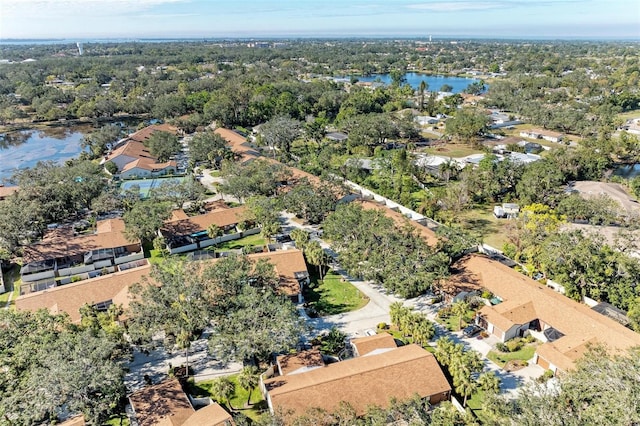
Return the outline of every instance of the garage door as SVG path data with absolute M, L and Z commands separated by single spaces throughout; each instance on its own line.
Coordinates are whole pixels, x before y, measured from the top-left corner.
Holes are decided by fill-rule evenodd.
M 549 368 L 549 362 L 542 358 L 543 357 L 538 356 L 537 361 L 537 365 L 541 366 L 543 369 L 548 370 Z

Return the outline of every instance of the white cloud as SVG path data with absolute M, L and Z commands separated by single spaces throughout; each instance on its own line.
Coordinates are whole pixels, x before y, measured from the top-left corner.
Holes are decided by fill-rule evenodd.
M 408 8 L 418 10 L 438 12 L 453 12 L 468 11 L 481 10 L 496 9 L 504 7 L 504 2 L 476 1 L 478 2 L 465 1 L 459 2 L 443 2 L 423 3 L 407 5 Z

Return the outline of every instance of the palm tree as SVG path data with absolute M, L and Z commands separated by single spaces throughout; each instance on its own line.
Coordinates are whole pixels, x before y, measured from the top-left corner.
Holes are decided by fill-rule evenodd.
M 477 386 L 476 382 L 474 382 L 469 376 L 463 375 L 465 376 L 456 376 L 460 378 L 455 386 L 456 392 L 464 397 L 463 403 L 463 407 L 466 407 L 466 403 L 469 396 L 476 390 Z
M 251 394 L 254 388 L 258 385 L 259 381 L 258 368 L 255 366 L 245 366 L 240 373 L 238 377 L 238 382 L 240 386 L 244 389 L 248 391 L 248 395 L 247 406 L 250 404 Z
M 210 224 L 206 231 L 209 238 L 214 239 L 219 237 L 222 236 L 223 232 L 222 228 L 215 224 Z
M 214 380 L 211 387 L 211 391 L 217 400 L 226 401 L 227 405 L 230 410 L 234 410 L 231 404 L 231 398 L 235 392 L 235 384 L 227 377 L 221 377 L 215 380 Z
M 451 361 L 451 356 L 455 343 L 448 337 L 443 337 L 438 339 L 434 355 L 441 364 L 445 366 L 449 366 Z
M 399 320 L 404 311 L 404 307 L 402 303 L 402 302 L 397 301 L 399 302 L 394 302 L 390 305 L 389 310 L 390 308 L 390 319 L 392 324 L 398 326 L 399 326 Z
M 262 224 L 261 232 L 261 236 L 267 240 L 267 248 L 268 246 L 269 241 L 270 243 L 272 237 L 277 234 L 280 230 L 280 224 L 276 222 L 270 222 Z
M 329 258 L 328 256 L 318 241 L 313 241 L 308 243 L 306 247 L 305 255 L 308 263 L 317 266 L 320 278 L 321 281 L 324 276 L 324 272 L 323 267 L 329 264 Z
M 421 111 L 424 110 L 424 99 L 425 91 L 427 90 L 428 86 L 428 85 L 423 79 L 420 83 L 419 87 L 420 93 L 420 109 Z
M 307 244 L 309 243 L 310 237 L 308 232 L 300 228 L 296 228 L 289 234 L 295 243 L 297 248 L 298 248 L 304 252 Z
M 459 321 L 458 324 L 458 329 L 462 329 L 462 320 L 464 315 L 469 309 L 469 305 L 466 301 L 462 300 L 455 303 L 451 306 L 451 311 L 454 315 L 458 316 Z
M 479 376 L 477 380 L 480 387 L 486 392 L 497 394 L 500 390 L 500 378 L 496 376 L 495 372 L 485 372 Z

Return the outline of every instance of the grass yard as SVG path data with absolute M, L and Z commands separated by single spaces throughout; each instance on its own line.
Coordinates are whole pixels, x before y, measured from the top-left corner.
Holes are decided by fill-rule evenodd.
M 129 420 L 126 414 L 124 413 L 120 413 L 122 414 L 112 415 L 109 420 L 103 423 L 102 426 L 129 426 L 130 424 Z
M 310 267 L 311 282 L 311 286 L 306 286 L 303 293 L 304 299 L 313 310 L 320 316 L 332 315 L 356 310 L 362 308 L 368 303 L 369 299 L 350 283 L 344 280 L 341 275 L 334 271 L 329 271 L 325 277 L 324 280 L 320 281 L 315 267 Z
M 221 400 L 217 400 L 211 391 L 212 384 L 216 380 L 210 380 L 197 383 L 198 384 L 189 383 L 189 389 L 192 395 L 200 397 L 209 396 L 227 410 L 231 409 L 235 412 L 242 413 L 253 421 L 258 421 L 263 414 L 268 412 L 268 406 L 261 393 L 258 386 L 251 391 L 250 405 L 246 406 L 249 396 L 249 392 L 241 387 L 238 382 L 238 375 L 227 376 L 235 384 L 235 392 L 231 399 L 231 404 L 232 408 L 228 406 L 227 401 Z
M 504 367 L 507 362 L 513 360 L 528 361 L 532 359 L 536 349 L 536 344 L 528 344 L 518 351 L 505 353 L 493 350 L 487 354 L 487 358 L 489 359 L 501 368 Z
M 473 154 L 482 153 L 483 151 L 468 144 L 456 144 L 448 143 L 426 148 L 423 152 L 427 154 L 434 155 L 457 158 L 464 157 L 468 156 Z
M 474 235 L 482 237 L 483 242 L 497 249 L 501 250 L 503 246 L 507 241 L 506 228 L 508 224 L 509 220 L 496 218 L 493 214 L 492 206 L 483 208 L 478 208 L 462 212 L 459 217 L 458 221 L 462 226 L 462 228 L 469 231 Z
M 467 401 L 467 406 L 479 420 L 480 420 L 481 424 L 489 424 L 489 419 L 487 419 L 482 408 L 484 401 L 485 397 L 485 393 L 482 389 L 478 388 L 478 390 L 469 397 Z
M 436 317 L 436 321 L 443 325 L 450 331 L 455 332 L 461 330 L 459 326 L 459 316 L 455 315 L 450 316 L 445 318 Z M 475 311 L 468 311 L 464 316 L 463 314 L 462 323 L 462 328 L 466 327 L 467 325 L 472 323 L 475 316 Z
M 236 240 L 228 241 L 221 244 L 215 246 L 216 251 L 232 250 L 236 249 L 240 249 L 249 246 L 263 246 L 266 244 L 266 240 L 259 234 L 255 234 Z
M 617 117 L 622 119 L 625 120 L 632 119 L 640 117 L 640 110 L 634 110 L 623 113 L 617 114 Z
M 7 272 L 3 273 L 3 277 L 5 285 L 6 292 L 0 295 L 0 308 L 4 307 L 11 296 L 10 306 L 13 306 L 17 297 L 19 296 L 20 287 L 22 282 L 20 278 L 20 265 L 13 265 Z

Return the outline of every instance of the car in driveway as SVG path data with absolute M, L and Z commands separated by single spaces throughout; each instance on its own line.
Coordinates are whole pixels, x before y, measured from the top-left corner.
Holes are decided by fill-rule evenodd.
M 468 326 L 463 329 L 463 335 L 466 337 L 472 337 L 480 333 L 483 329 L 477 325 L 473 324 Z

